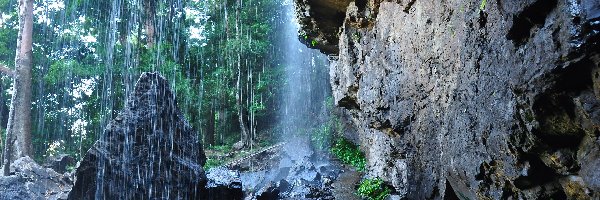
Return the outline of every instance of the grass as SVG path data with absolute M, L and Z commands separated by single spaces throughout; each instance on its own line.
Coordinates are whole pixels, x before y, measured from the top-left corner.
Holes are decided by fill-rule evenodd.
M 377 178 L 373 179 L 366 179 L 362 181 L 361 182 L 357 190 L 357 194 L 363 198 L 365 199 L 372 200 L 383 200 L 387 198 L 390 194 L 391 193 L 391 189 L 384 184 L 383 180 L 379 179 L 380 178 Z
M 359 171 L 365 171 L 366 161 L 367 161 L 364 154 L 360 150 L 358 146 L 354 144 L 350 141 L 344 138 L 340 138 L 342 139 L 337 140 L 335 144 L 331 147 L 331 152 L 345 164 L 350 165 L 354 167 Z

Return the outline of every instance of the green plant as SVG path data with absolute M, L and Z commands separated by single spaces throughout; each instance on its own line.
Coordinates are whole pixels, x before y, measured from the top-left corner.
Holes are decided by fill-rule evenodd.
M 75 171 L 75 166 L 73 165 L 68 165 L 67 164 L 66 169 L 68 172 L 71 172 Z
M 313 39 L 311 42 L 311 43 L 313 47 L 317 45 L 318 43 L 319 42 Z
M 386 198 L 390 195 L 391 191 L 389 187 L 387 187 L 381 179 L 377 178 L 373 179 L 366 179 L 362 181 L 361 182 L 357 190 L 358 195 L 366 199 L 371 200 L 382 200 Z
M 216 151 L 225 152 L 230 152 L 232 148 L 232 144 L 224 144 L 222 145 L 218 145 L 206 147 L 207 149 Z
M 360 171 L 364 171 L 366 164 L 366 159 L 364 155 L 360 150 L 359 147 L 348 140 L 344 138 L 340 138 L 342 139 L 337 140 L 331 149 L 331 152 L 345 164 L 348 164 L 354 167 Z
M 314 147 L 320 150 L 325 150 L 329 147 L 332 135 L 331 127 L 330 123 L 324 123 L 326 124 L 322 124 L 319 128 L 314 129 L 313 132 L 310 136 Z
M 362 38 L 361 37 L 357 31 L 356 33 L 352 34 L 352 38 L 354 41 L 358 41 Z
M 482 0 L 480 4 L 480 7 L 479 8 L 481 11 L 485 11 L 486 3 L 487 5 L 487 0 Z
M 215 167 L 218 167 L 224 164 L 225 162 L 223 160 L 215 159 L 208 158 L 206 161 L 204 168 L 206 170 L 208 170 Z

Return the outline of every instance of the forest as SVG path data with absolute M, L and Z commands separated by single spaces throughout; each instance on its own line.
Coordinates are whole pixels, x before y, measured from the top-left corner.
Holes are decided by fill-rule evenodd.
M 245 147 L 257 138 L 269 138 L 276 127 L 272 119 L 279 115 L 276 98 L 281 94 L 281 85 L 285 84 L 283 78 L 283 66 L 278 62 L 274 33 L 281 25 L 276 12 L 281 12 L 281 4 L 273 0 L 261 0 L 244 2 L 232 1 L 92 1 L 72 1 L 54 0 L 30 2 L 33 15 L 32 50 L 28 72 L 18 71 L 14 63 L 19 29 L 18 3 L 7 0 L 0 3 L 3 12 L 0 26 L 1 60 L 3 67 L 1 108 L 2 138 L 6 138 L 6 129 L 13 92 L 13 78 L 16 73 L 29 73 L 29 75 L 19 74 L 23 79 L 31 78 L 30 82 L 24 82 L 20 89 L 29 96 L 29 100 L 23 99 L 22 103 L 31 107 L 30 116 L 22 118 L 26 127 L 12 135 L 31 135 L 23 146 L 31 149 L 26 154 L 40 160 L 48 156 L 66 153 L 80 159 L 97 139 L 110 119 L 114 118 L 123 107 L 126 98 L 133 90 L 133 85 L 143 71 L 158 71 L 172 83 L 180 107 L 186 118 L 197 131 L 206 146 L 229 145 L 242 140 Z

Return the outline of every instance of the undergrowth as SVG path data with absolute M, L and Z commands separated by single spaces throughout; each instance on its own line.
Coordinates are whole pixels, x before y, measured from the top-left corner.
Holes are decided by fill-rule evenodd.
M 391 193 L 391 189 L 384 184 L 383 180 L 379 179 L 380 178 L 377 178 L 373 179 L 366 179 L 362 181 L 361 182 L 357 190 L 357 194 L 363 198 L 365 199 L 372 200 L 383 200 L 387 198 L 390 194 Z
M 350 141 L 344 138 L 339 138 L 336 142 L 331 149 L 331 152 L 345 164 L 350 165 L 354 167 L 359 171 L 364 171 L 366 164 L 366 159 L 364 154 L 360 150 L 358 146 L 354 144 Z

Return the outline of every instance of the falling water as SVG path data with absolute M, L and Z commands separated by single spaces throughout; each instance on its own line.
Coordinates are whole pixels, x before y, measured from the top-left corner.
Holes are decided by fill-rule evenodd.
M 331 95 L 328 72 L 328 58 L 317 50 L 309 48 L 300 42 L 298 33 L 299 25 L 295 17 L 293 0 L 287 0 L 282 3 L 280 27 L 277 31 L 278 48 L 281 63 L 285 68 L 285 78 L 284 91 L 281 97 L 282 106 L 280 123 L 281 131 L 279 135 L 280 141 L 285 143 L 281 149 L 278 163 L 268 170 L 242 174 L 242 182 L 246 191 L 256 191 L 271 185 L 292 184 L 289 189 L 278 194 L 280 198 L 306 198 L 311 188 L 319 190 L 323 189 L 322 179 L 317 177 L 329 177 L 334 178 L 337 169 L 329 164 L 328 157 L 319 153 L 312 144 L 312 137 L 321 125 L 327 121 L 330 113 L 326 104 L 327 99 Z
M 325 103 L 327 97 L 330 96 L 330 91 L 328 71 L 328 58 L 317 50 L 310 49 L 299 41 L 298 31 L 299 26 L 294 13 L 294 3 L 290 0 L 286 0 L 284 4 L 285 11 L 283 12 L 284 18 L 283 29 L 280 33 L 282 38 L 280 46 L 282 47 L 283 55 L 286 77 L 285 91 L 283 97 L 284 105 L 282 123 L 283 126 L 282 139 L 293 138 L 308 132 L 319 123 L 325 121 L 326 116 Z

